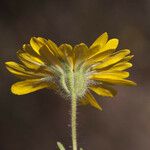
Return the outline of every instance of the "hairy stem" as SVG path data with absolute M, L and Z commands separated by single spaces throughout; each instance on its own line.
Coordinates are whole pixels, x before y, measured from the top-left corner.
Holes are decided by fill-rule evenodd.
M 71 122 L 72 136 L 72 144 L 73 150 L 77 150 L 77 137 L 76 126 L 77 112 L 77 102 L 76 95 L 73 89 L 72 94 L 72 101 L 71 110 L 72 108 L 71 112 L 72 110 L 71 115 Z

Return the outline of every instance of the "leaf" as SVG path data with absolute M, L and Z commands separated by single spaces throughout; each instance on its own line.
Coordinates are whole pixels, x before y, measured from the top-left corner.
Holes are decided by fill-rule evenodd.
M 64 146 L 62 146 L 64 145 L 59 142 L 57 142 L 57 146 L 58 146 L 60 150 L 65 150 Z M 82 149 L 81 148 L 81 150 L 82 150 Z

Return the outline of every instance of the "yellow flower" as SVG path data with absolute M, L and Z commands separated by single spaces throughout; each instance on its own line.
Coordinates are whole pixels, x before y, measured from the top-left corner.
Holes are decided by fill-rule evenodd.
M 79 102 L 84 105 L 89 104 L 96 108 L 101 109 L 100 105 L 97 102 L 92 95 L 91 92 L 92 91 L 99 95 L 112 97 L 116 95 L 116 92 L 113 88 L 114 85 L 136 85 L 135 82 L 125 79 L 129 77 L 129 73 L 125 70 L 133 66 L 128 61 L 134 56 L 130 54 L 130 49 L 125 49 L 116 51 L 118 44 L 118 39 L 115 38 L 108 40 L 108 35 L 109 34 L 105 33 L 96 39 L 96 41 L 89 47 L 83 43 L 82 43 L 73 47 L 68 44 L 63 44 L 58 46 L 53 42 L 40 37 L 32 37 L 29 44 L 24 44 L 22 49 L 17 52 L 17 54 L 22 64 L 20 64 L 10 61 L 11 62 L 6 62 L 6 66 L 9 71 L 17 76 L 23 80 L 12 85 L 11 89 L 12 93 L 19 95 L 27 94 L 41 89 L 46 88 L 55 90 L 62 95 L 70 99 L 71 91 L 73 90 L 77 97 Z

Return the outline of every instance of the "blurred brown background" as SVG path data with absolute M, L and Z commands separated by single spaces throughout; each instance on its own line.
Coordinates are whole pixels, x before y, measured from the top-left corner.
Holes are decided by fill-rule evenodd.
M 32 94 L 21 96 L 16 96 L 10 93 L 10 85 L 19 80 L 5 70 L 4 62 L 10 60 L 17 61 L 16 52 L 24 43 L 28 43 L 31 36 L 40 36 L 54 40 L 58 44 L 68 42 L 74 45 L 80 42 L 84 42 L 89 45 L 101 34 L 106 31 L 109 33 L 110 37 L 116 37 L 120 39 L 120 44 L 119 48 L 130 48 L 135 56 L 133 62 L 134 66 L 131 70 L 131 78 L 138 83 L 138 87 L 117 87 L 118 91 L 118 95 L 111 100 L 107 98 L 96 97 L 103 107 L 102 113 L 91 107 L 78 107 L 78 131 L 79 135 L 78 140 L 80 145 L 86 150 L 150 150 L 150 59 L 150 0 L 67 0 L 16 0 L 0 0 L 0 64 L 1 68 L 0 79 L 0 150 L 57 150 L 56 141 L 60 141 L 64 143 L 68 149 L 71 144 L 70 131 L 70 103 L 66 101 L 52 92 L 47 90 L 42 90 Z

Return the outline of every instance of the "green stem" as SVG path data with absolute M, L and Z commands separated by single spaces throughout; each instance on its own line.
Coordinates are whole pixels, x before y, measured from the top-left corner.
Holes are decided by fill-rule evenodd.
M 72 144 L 73 150 L 77 150 L 77 137 L 76 126 L 77 112 L 77 102 L 76 95 L 73 89 L 72 94 L 72 103 L 71 108 L 72 106 L 71 110 L 72 108 L 71 117 L 71 122 L 72 136 Z

